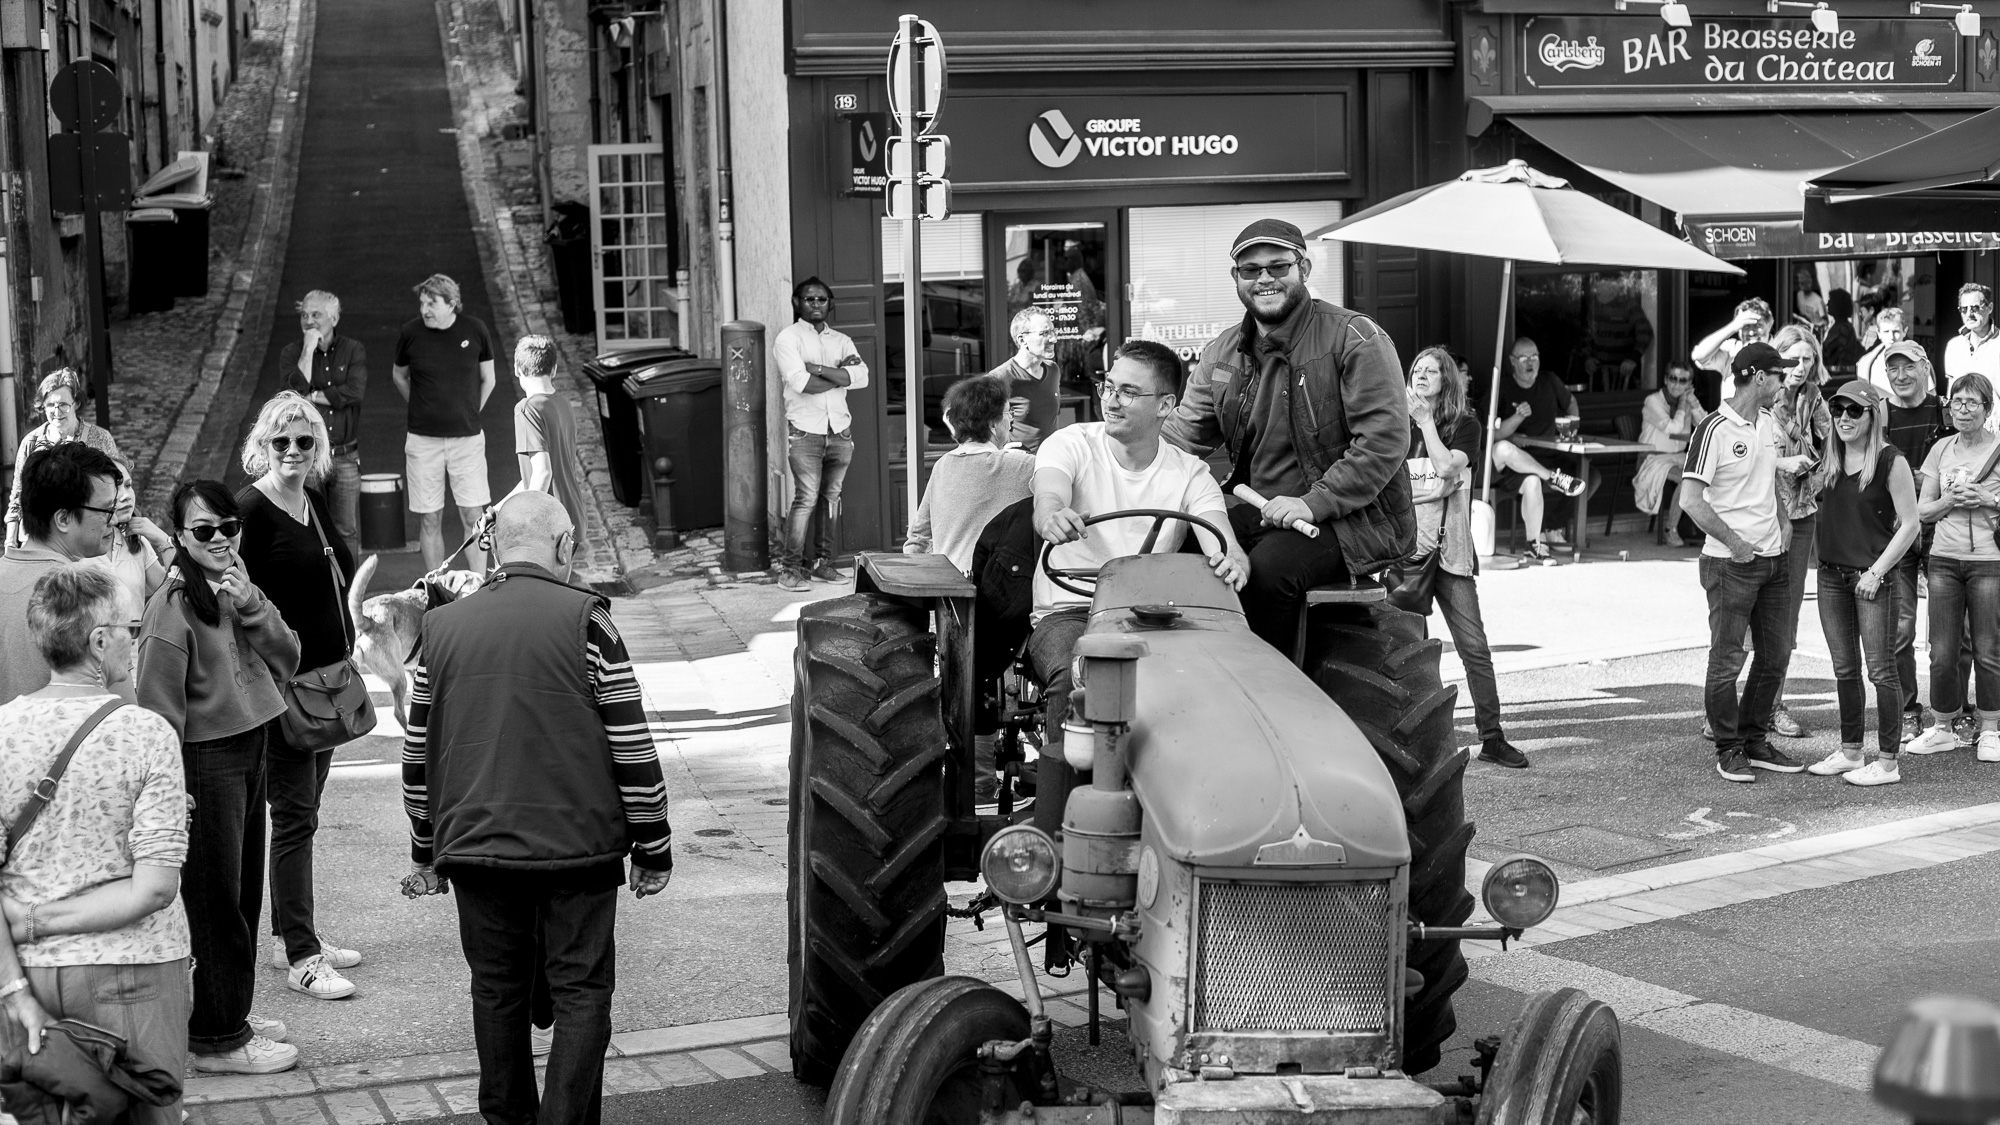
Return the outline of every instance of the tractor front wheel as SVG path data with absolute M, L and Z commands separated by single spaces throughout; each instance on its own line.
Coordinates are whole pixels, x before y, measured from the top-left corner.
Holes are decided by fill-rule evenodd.
M 1030 1035 L 1030 1020 L 1022 1003 L 982 981 L 964 977 L 941 977 L 905 987 L 876 1009 L 855 1036 L 826 1100 L 825 1125 L 977 1125 L 983 1101 L 983 1077 L 977 1051 L 989 1041 L 1019 1042 Z M 998 1105 L 1010 1109 L 1036 1099 L 1032 1083 L 1010 1075 Z
M 1578 990 L 1569 988 L 1537 993 L 1528 999 L 1505 1033 L 1486 1082 L 1475 1119 L 1476 1125 L 1619 1125 L 1622 1108 L 1622 1048 L 1618 1022 L 1612 1009 Z

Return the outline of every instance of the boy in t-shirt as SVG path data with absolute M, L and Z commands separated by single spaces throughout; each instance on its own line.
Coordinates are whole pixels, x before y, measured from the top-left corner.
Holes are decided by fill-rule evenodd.
M 521 482 L 513 492 L 538 491 L 553 495 L 570 515 L 577 539 L 582 540 L 586 526 L 581 482 L 584 478 L 577 451 L 577 427 L 569 401 L 555 391 L 553 380 L 557 357 L 554 342 L 547 336 L 527 335 L 517 343 L 513 361 L 514 375 L 525 397 L 514 407 L 514 447 L 519 463 Z
M 959 444 L 935 465 L 903 548 L 905 553 L 938 553 L 947 556 L 961 572 L 970 573 L 973 554 L 983 529 L 1000 511 L 1030 495 L 1036 459 L 1028 453 L 1003 447 L 1009 421 L 1009 386 L 1004 378 L 989 375 L 966 378 L 951 386 L 942 404 L 945 420 Z

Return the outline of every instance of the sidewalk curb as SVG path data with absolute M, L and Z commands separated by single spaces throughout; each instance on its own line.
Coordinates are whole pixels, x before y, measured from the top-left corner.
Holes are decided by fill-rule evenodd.
M 255 167 L 259 187 L 224 305 L 214 326 L 196 378 L 148 472 L 141 510 L 164 511 L 173 490 L 191 470 L 195 475 L 220 477 L 235 449 L 235 434 L 256 383 L 256 360 L 238 356 L 238 342 L 263 338 L 268 327 L 276 291 L 274 270 L 287 243 L 304 109 L 307 101 L 317 0 L 291 0 L 272 96 L 272 109 L 266 143 Z

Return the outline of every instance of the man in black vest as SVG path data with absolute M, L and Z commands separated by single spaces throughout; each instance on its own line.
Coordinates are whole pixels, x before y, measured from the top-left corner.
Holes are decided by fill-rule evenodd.
M 596 1125 L 600 1118 L 603 1059 L 611 1033 L 616 888 L 623 882 L 641 899 L 666 888 L 672 868 L 665 788 L 636 678 L 602 595 L 567 583 L 575 533 L 563 506 L 547 493 L 523 492 L 501 504 L 492 531 L 499 572 L 479 593 L 426 614 L 422 657 L 412 677 L 403 761 L 406 810 L 411 820 L 413 871 L 403 886 L 408 896 L 442 893 L 456 880 L 462 946 L 472 977 L 475 1040 L 481 1066 L 479 1106 L 491 1125 Z M 556 1022 L 544 1093 L 537 1095 L 529 1035 L 531 990 L 537 970 L 545 971 Z

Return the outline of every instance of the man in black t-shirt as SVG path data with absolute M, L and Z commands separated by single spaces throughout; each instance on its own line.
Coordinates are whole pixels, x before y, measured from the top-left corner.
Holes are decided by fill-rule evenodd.
M 1511 377 L 1498 386 L 1498 423 L 1492 448 L 1495 490 L 1515 490 L 1520 498 L 1521 517 L 1529 543 L 1525 555 L 1532 561 L 1548 561 L 1555 557 L 1544 539 L 1544 481 L 1565 497 L 1582 493 L 1584 484 L 1563 470 L 1547 468 L 1510 438 L 1554 436 L 1557 417 L 1576 414 L 1574 398 L 1557 376 L 1540 368 L 1539 348 L 1533 340 L 1523 336 L 1516 340 L 1510 352 Z M 1560 528 L 1560 511 L 1552 514 Z
M 393 383 L 408 404 L 405 452 L 409 510 L 420 517 L 420 546 L 427 568 L 435 569 L 446 557 L 442 531 L 447 479 L 462 525 L 468 535 L 477 527 L 490 500 L 484 442 L 479 415 L 497 382 L 491 333 L 483 322 L 463 313 L 459 288 L 451 278 L 437 273 L 416 286 L 421 316 L 402 325 L 392 368 Z M 467 567 L 479 573 L 485 570 L 485 552 L 474 545 L 465 549 Z
M 1955 432 L 1939 396 L 1934 391 L 1934 371 L 1930 360 L 1920 343 L 1904 340 L 1889 345 L 1881 351 L 1880 364 L 1890 391 L 1884 438 L 1903 453 L 1914 474 L 1920 495 L 1922 470 L 1932 446 L 1940 439 Z M 1918 605 L 1918 577 L 1928 545 L 1927 534 L 1900 559 L 1892 574 L 1898 596 L 1895 658 L 1904 702 L 1904 743 L 1911 741 L 1927 727 L 1918 697 L 1918 672 L 1914 648 Z

